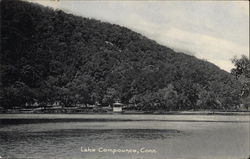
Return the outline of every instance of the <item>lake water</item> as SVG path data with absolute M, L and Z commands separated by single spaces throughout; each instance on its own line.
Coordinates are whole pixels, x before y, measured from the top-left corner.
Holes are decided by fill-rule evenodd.
M 59 158 L 71 159 L 69 158 L 104 159 L 131 158 L 137 159 L 148 158 L 152 159 L 181 158 L 195 159 L 210 158 L 222 159 L 229 158 L 249 158 L 249 116 L 223 116 L 201 115 L 44 115 L 40 115 L 7 115 L 0 117 L 0 156 L 7 158 Z

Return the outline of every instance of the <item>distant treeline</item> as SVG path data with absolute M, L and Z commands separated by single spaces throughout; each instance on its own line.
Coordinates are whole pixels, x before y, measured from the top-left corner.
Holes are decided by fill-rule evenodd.
M 118 100 L 125 104 L 134 104 L 137 110 L 193 110 L 215 109 L 228 110 L 236 109 L 242 103 L 241 96 L 243 84 L 229 73 L 206 61 L 181 53 L 176 52 L 124 27 L 64 13 L 60 10 L 55 10 L 38 5 L 16 0 L 1 0 L 1 90 L 0 94 L 1 106 L 5 108 L 24 107 L 26 103 L 38 103 L 45 106 L 58 101 L 64 106 L 74 106 L 78 104 L 93 104 L 110 105 Z

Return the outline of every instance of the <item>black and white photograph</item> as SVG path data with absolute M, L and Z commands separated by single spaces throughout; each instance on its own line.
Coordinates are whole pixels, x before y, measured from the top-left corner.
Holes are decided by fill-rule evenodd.
M 250 71 L 249 48 L 249 1 L 242 1 L 152 0 L 0 0 L 0 49 L 0 159 L 250 159 Z

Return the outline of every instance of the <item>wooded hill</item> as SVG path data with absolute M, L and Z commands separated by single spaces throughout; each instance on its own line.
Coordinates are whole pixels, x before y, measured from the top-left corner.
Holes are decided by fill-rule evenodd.
M 68 14 L 62 11 L 26 2 L 14 0 L 10 1 L 2 0 L 1 5 L 1 90 L 0 95 L 2 107 L 9 108 L 18 106 L 22 107 L 27 103 L 38 103 L 45 106 L 58 101 L 64 106 L 73 106 L 77 104 L 90 104 L 99 103 L 104 106 L 110 104 L 119 99 L 122 103 L 134 105 L 136 110 L 174 110 L 235 109 L 240 103 L 240 90 L 242 86 L 234 77 L 227 72 L 220 69 L 214 64 L 183 53 L 178 53 L 149 39 L 144 36 L 124 27 L 91 19 Z

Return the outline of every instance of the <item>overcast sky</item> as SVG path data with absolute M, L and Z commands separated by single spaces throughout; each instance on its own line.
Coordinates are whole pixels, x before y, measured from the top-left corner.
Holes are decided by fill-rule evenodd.
M 216 64 L 221 68 L 228 71 L 233 67 L 230 60 L 235 55 L 239 57 L 242 54 L 249 56 L 249 2 L 245 1 L 187 1 L 189 2 L 181 1 L 88 1 L 62 0 L 58 1 L 46 0 L 33 0 L 43 5 L 58 8 L 68 13 L 72 13 L 76 15 L 93 18 L 127 27 L 148 37 L 156 41 L 177 51 L 181 51 L 195 56 L 201 59 L 205 59 Z

